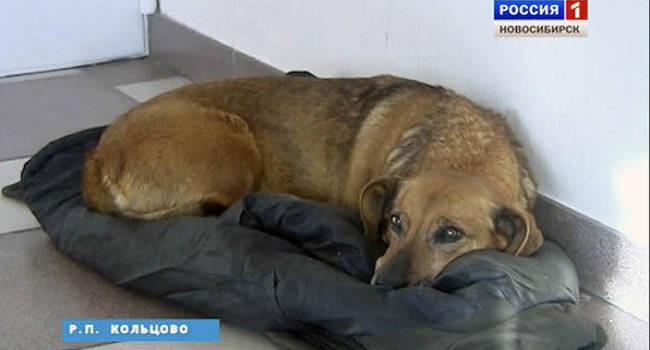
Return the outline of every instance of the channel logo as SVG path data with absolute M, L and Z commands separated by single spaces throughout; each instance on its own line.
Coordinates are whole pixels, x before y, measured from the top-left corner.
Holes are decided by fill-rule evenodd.
M 588 1 L 584 0 L 494 0 L 494 17 L 495 35 L 500 36 L 572 36 L 583 37 L 587 36 L 588 6 Z
M 588 2 L 584 0 L 577 1 L 566 1 L 566 20 L 588 20 Z

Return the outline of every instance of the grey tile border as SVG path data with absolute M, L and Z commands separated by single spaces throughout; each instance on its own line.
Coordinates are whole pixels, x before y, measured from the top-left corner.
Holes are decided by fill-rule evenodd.
M 228 46 L 215 41 L 166 17 L 165 15 L 158 14 L 149 17 L 150 57 L 159 61 L 183 75 L 196 82 L 202 82 L 230 77 L 240 76 L 281 75 L 283 72 L 236 50 Z

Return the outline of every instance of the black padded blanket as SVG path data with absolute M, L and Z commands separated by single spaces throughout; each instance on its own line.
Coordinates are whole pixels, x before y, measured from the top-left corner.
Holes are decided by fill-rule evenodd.
M 79 132 L 50 143 L 27 163 L 22 174 L 23 198 L 59 250 L 92 269 L 114 284 L 155 295 L 202 315 L 261 331 L 290 331 L 323 348 L 420 349 L 599 349 L 606 341 L 601 327 L 584 316 L 577 305 L 578 283 L 574 265 L 554 243 L 548 241 L 537 255 L 527 258 L 517 258 L 495 251 L 475 252 L 455 260 L 431 286 L 417 286 L 393 290 L 368 284 L 375 260 L 385 247 L 364 238 L 358 213 L 349 209 L 278 194 L 250 194 L 218 217 L 187 217 L 155 221 L 146 221 L 114 217 L 91 212 L 84 207 L 80 191 L 80 176 L 85 152 L 97 142 L 104 128 L 96 128 Z

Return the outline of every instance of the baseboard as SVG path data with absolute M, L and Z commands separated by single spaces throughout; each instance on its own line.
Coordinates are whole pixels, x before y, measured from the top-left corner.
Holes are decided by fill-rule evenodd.
M 150 57 L 160 61 L 195 82 L 202 82 L 238 76 L 249 76 L 282 75 L 283 72 L 240 52 L 233 48 L 218 42 L 176 22 L 161 14 L 150 16 L 149 26 Z
M 648 251 L 633 243 L 617 232 L 545 196 L 540 196 L 535 211 L 541 229 L 546 237 L 560 244 L 576 264 L 583 289 L 646 321 L 648 317 Z M 150 20 L 151 57 L 195 81 L 199 82 L 234 76 L 279 75 L 283 72 L 225 45 L 183 26 L 163 15 L 154 15 Z

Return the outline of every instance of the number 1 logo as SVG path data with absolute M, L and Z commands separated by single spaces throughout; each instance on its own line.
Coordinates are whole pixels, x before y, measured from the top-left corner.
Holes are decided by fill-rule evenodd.
M 588 1 L 584 0 L 576 0 L 578 1 L 567 0 L 565 10 L 566 8 L 566 20 L 588 20 Z

